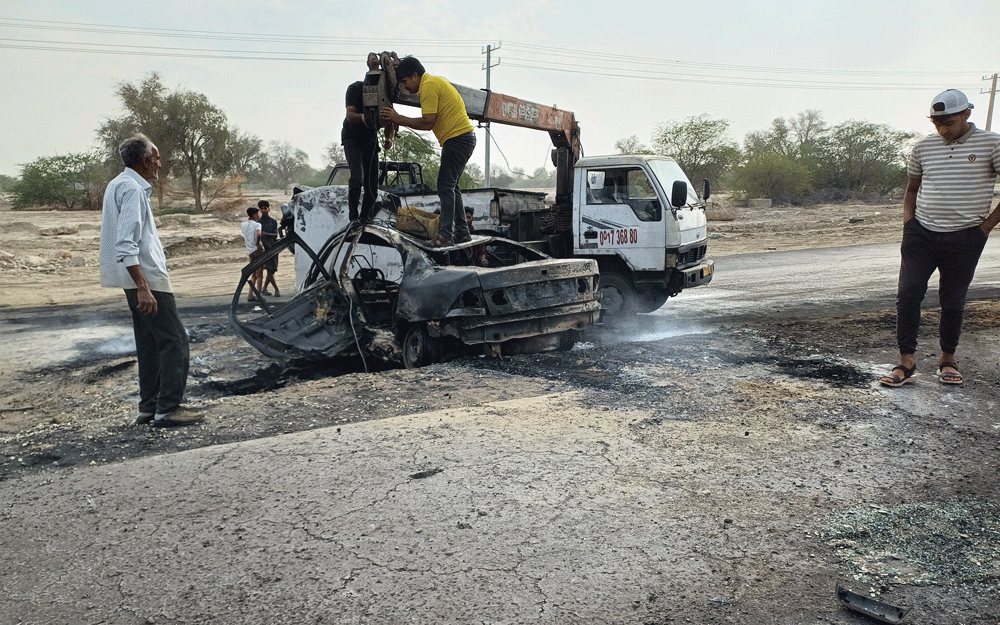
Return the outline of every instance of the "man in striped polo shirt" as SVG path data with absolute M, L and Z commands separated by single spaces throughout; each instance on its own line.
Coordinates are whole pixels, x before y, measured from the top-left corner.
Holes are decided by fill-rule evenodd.
M 908 182 L 903 205 L 904 218 L 897 300 L 897 339 L 900 356 L 898 365 L 880 381 L 883 385 L 897 387 L 911 381 L 916 369 L 915 355 L 921 312 L 919 308 L 934 270 L 939 270 L 939 299 L 941 314 L 939 330 L 941 354 L 938 366 L 939 381 L 946 384 L 962 384 L 963 377 L 956 365 L 955 354 L 961 331 L 967 292 L 989 233 L 1000 221 L 1000 203 L 991 211 L 994 186 L 1000 167 L 1000 135 L 977 129 L 969 120 L 973 106 L 962 91 L 950 89 L 936 96 L 931 103 L 930 118 L 938 133 L 916 143 L 908 163 Z

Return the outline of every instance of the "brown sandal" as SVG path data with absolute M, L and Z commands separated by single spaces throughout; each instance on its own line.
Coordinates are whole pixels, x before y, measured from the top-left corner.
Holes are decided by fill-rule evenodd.
M 909 368 L 902 365 L 896 365 L 892 370 L 891 374 L 880 379 L 880 383 L 885 386 L 894 387 L 900 387 L 913 381 L 913 378 L 916 374 L 916 367 L 915 364 Z M 902 376 L 895 374 L 897 370 L 902 372 Z
M 427 245 L 430 247 L 436 247 L 434 248 L 449 246 L 453 244 L 453 238 L 443 237 L 442 235 L 438 235 L 432 239 L 428 241 Z
M 957 385 L 963 384 L 964 379 L 961 373 L 958 369 L 955 362 L 943 362 L 939 364 L 939 368 L 937 374 L 942 384 Z M 953 370 L 954 371 L 944 371 L 945 366 Z

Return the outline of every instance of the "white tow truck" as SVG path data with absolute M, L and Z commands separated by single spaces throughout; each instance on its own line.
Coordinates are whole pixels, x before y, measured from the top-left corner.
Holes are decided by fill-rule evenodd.
M 707 284 L 713 278 L 714 262 L 707 258 L 707 225 L 704 202 L 709 196 L 709 184 L 706 179 L 700 196 L 676 162 L 667 158 L 643 155 L 618 155 L 581 158 L 580 128 L 573 113 L 490 91 L 454 85 L 464 101 L 469 118 L 484 123 L 498 123 L 548 132 L 553 144 L 552 161 L 557 170 L 555 200 L 551 206 L 541 206 L 522 193 L 499 189 L 463 191 L 463 201 L 475 209 L 474 228 L 510 238 L 559 258 L 585 258 L 597 260 L 601 275 L 600 291 L 606 320 L 657 309 L 684 289 Z M 419 98 L 399 88 L 393 66 L 394 53 L 381 53 L 380 67 L 368 72 L 364 82 L 365 115 L 371 125 L 380 124 L 378 111 L 384 106 L 396 103 L 419 106 Z M 408 187 L 387 185 L 382 188 L 397 195 L 404 206 L 432 207 L 437 197 L 412 183 Z
M 506 237 L 557 258 L 595 259 L 600 270 L 600 295 L 606 321 L 641 312 L 652 312 L 685 289 L 710 283 L 715 263 L 707 257 L 707 225 L 704 202 L 711 192 L 706 179 L 700 196 L 676 162 L 669 158 L 647 155 L 618 155 L 581 157 L 580 129 L 573 113 L 490 91 L 454 85 L 464 102 L 469 118 L 480 122 L 504 124 L 548 132 L 553 143 L 552 160 L 557 172 L 554 202 L 547 205 L 542 193 L 494 188 L 463 190 L 463 203 L 474 210 L 473 225 L 479 233 Z M 424 184 L 418 163 L 381 163 L 380 189 L 394 196 L 392 202 L 382 202 L 377 220 L 390 220 L 398 207 L 416 207 L 429 212 L 440 206 L 438 196 Z M 366 73 L 363 91 L 365 114 L 369 124 L 380 125 L 379 109 L 392 103 L 419 106 L 419 98 L 399 88 L 392 65 L 393 53 L 381 54 L 381 67 Z M 324 214 L 298 210 L 299 235 L 311 244 L 320 245 L 342 225 Z M 349 173 L 345 164 L 335 166 L 327 185 L 346 184 Z

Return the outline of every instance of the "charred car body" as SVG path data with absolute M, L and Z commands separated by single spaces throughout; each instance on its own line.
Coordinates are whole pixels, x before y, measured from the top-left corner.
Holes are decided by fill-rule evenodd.
M 392 197 L 380 192 L 380 218 L 368 224 L 348 222 L 346 187 L 322 187 L 297 193 L 286 212 L 294 221 L 292 233 L 244 269 L 230 309 L 230 321 L 240 335 L 261 352 L 282 361 L 325 358 L 353 353 L 402 362 L 408 369 L 428 364 L 455 350 L 479 345 L 492 354 L 547 351 L 572 347 L 583 328 L 601 321 L 601 308 L 597 294 L 599 274 L 594 260 L 556 259 L 507 239 L 475 235 L 470 242 L 441 248 L 428 247 L 424 239 L 396 230 Z M 288 303 L 268 302 L 251 286 L 259 302 L 246 302 L 244 291 L 254 270 L 285 249 L 294 249 L 297 293 Z M 476 266 L 472 249 L 485 248 L 489 266 Z M 310 233 L 332 231 L 336 233 L 324 241 L 314 240 Z

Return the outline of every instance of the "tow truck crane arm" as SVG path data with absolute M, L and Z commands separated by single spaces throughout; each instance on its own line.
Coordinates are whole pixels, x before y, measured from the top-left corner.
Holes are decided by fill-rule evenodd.
M 552 154 L 552 161 L 557 170 L 556 191 L 556 206 L 568 205 L 571 199 L 573 167 L 581 154 L 580 128 L 572 112 L 559 109 L 491 91 L 453 84 L 463 100 L 469 118 L 482 123 L 497 123 L 548 132 L 555 148 Z M 400 88 L 395 73 L 398 58 L 394 52 L 383 52 L 380 56 L 381 68 L 373 69 L 366 74 L 363 92 L 366 119 L 372 127 L 379 127 L 379 109 L 397 103 L 419 107 L 419 97 Z

